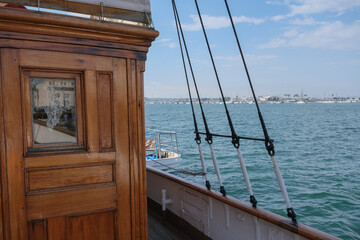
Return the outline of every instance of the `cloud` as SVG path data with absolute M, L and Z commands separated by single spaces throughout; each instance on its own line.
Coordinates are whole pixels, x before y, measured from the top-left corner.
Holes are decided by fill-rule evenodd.
M 256 65 L 264 63 L 266 61 L 271 60 L 277 58 L 277 56 L 275 55 L 258 55 L 246 54 L 245 56 L 245 60 L 247 64 L 252 65 Z M 241 56 L 239 55 L 235 56 L 220 56 L 214 57 L 219 60 L 233 62 L 238 65 L 241 60 Z M 227 66 L 229 66 L 228 64 Z
M 339 21 L 329 23 L 325 23 L 322 25 L 312 29 L 308 30 L 301 30 L 296 28 L 288 31 L 284 32 L 282 37 L 277 38 L 273 39 L 268 43 L 259 46 L 259 48 L 274 48 L 287 46 L 306 47 L 322 49 L 331 49 L 352 50 L 356 50 L 360 49 L 360 19 L 351 24 L 345 24 Z
M 294 25 L 310 25 L 308 26 L 317 25 L 323 25 L 328 23 L 324 21 L 317 21 L 310 17 L 306 17 L 302 19 L 298 18 L 295 19 L 289 22 Z
M 231 25 L 229 18 L 224 16 L 220 16 L 216 17 L 217 16 L 202 15 L 202 17 L 204 24 L 207 29 L 217 29 L 224 28 L 232 26 Z M 201 30 L 201 24 L 199 19 L 197 15 L 190 15 L 190 17 L 193 21 L 192 23 L 188 24 L 183 24 L 182 26 L 184 30 L 191 31 L 196 31 Z M 264 19 L 252 18 L 244 16 L 234 16 L 233 19 L 234 23 L 249 23 L 254 24 L 256 25 L 261 23 L 264 22 Z
M 280 1 L 266 1 L 266 4 L 271 5 L 284 5 L 284 3 Z
M 278 21 L 287 18 L 299 15 L 308 15 L 326 12 L 332 12 L 336 13 L 340 15 L 348 11 L 360 6 L 360 0 L 293 0 L 291 1 L 297 4 L 289 4 L 290 13 L 285 15 L 278 15 L 271 18 L 274 21 Z
M 156 42 L 162 45 L 170 48 L 174 48 L 177 47 L 177 43 L 176 43 L 171 39 L 167 38 L 164 38 L 159 40 Z

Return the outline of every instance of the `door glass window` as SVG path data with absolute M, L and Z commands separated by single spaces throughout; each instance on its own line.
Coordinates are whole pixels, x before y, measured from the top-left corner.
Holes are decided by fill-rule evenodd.
M 32 77 L 30 79 L 31 103 L 33 139 L 34 145 L 66 143 L 77 143 L 77 128 L 76 105 L 76 83 L 75 79 L 48 78 Z

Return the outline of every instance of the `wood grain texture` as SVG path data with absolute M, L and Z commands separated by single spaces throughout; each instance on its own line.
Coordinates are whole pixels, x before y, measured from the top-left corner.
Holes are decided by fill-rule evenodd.
M 141 235 L 139 221 L 140 223 L 139 208 L 140 204 L 139 203 L 139 172 L 138 161 L 139 157 L 138 134 L 138 115 L 137 98 L 136 71 L 136 62 L 133 60 L 127 59 L 128 85 L 128 95 L 129 117 L 129 133 L 130 155 L 130 163 L 131 185 L 131 199 L 132 221 L 132 239 L 140 239 Z
M 114 222 L 114 212 L 110 210 L 110 212 L 90 214 L 90 215 L 79 216 L 67 217 L 67 240 L 110 240 L 115 239 Z
M 114 81 L 113 85 L 114 101 L 113 107 L 114 115 L 114 136 L 115 140 L 114 145 L 116 153 L 116 164 L 115 169 L 116 173 L 117 195 L 117 202 L 118 206 L 128 206 L 126 207 L 118 208 L 115 214 L 116 228 L 117 239 L 131 239 L 131 234 L 132 230 L 131 223 L 131 198 L 130 189 L 131 185 L 130 176 L 129 143 L 128 138 L 129 140 L 128 98 L 127 85 L 127 63 L 126 59 L 113 59 L 113 66 L 114 70 L 113 75 Z
M 98 113 L 97 103 L 96 76 L 96 71 L 90 70 L 85 70 L 85 102 L 86 108 L 85 115 L 86 113 L 87 145 L 87 150 L 90 152 L 99 152 L 100 147 L 99 146 L 99 139 L 98 118 L 99 114 Z M 114 158 L 115 160 L 115 155 Z
M 28 225 L 29 225 L 29 240 L 47 240 L 47 221 L 43 219 L 42 220 L 30 221 Z
M 130 41 L 132 38 L 139 39 L 143 39 L 143 43 L 147 42 L 149 43 L 154 40 L 159 34 L 158 32 L 152 29 L 131 25 L 112 22 L 100 22 L 100 21 L 83 18 L 78 18 L 70 16 L 64 15 L 55 14 L 47 13 L 43 12 L 40 14 L 36 11 L 17 9 L 11 8 L 0 8 L 0 19 L 11 21 L 15 21 L 29 23 L 33 23 L 40 26 L 45 25 L 55 25 L 61 27 L 80 29 L 87 33 L 87 31 L 98 32 L 100 36 L 103 33 L 108 33 L 121 35 L 126 36 Z
M 48 218 L 47 222 L 48 230 L 47 229 L 48 235 L 48 240 L 65 240 L 66 238 L 66 225 L 65 216 L 62 216 L 58 217 Z
M 83 46 L 73 45 L 58 43 L 51 43 L 30 41 L 22 40 L 4 39 L 0 38 L 0 47 L 9 48 L 15 48 L 20 47 L 23 49 L 44 50 L 51 49 L 55 49 L 60 52 L 65 52 L 83 54 L 88 54 L 104 56 L 119 57 L 124 57 L 128 58 L 146 60 L 146 54 L 141 52 L 137 52 L 126 50 L 121 50 L 105 48 L 97 47 L 93 46 L 87 47 L 89 46 Z
M 93 211 L 102 209 L 115 208 L 116 206 L 116 186 L 114 185 L 92 188 L 88 188 L 76 190 L 53 192 L 44 194 L 32 195 L 26 197 L 27 213 L 27 219 L 31 220 L 54 217 L 66 215 L 75 213 Z
M 28 182 L 29 186 L 26 188 L 30 190 L 28 191 L 36 190 L 56 188 L 63 187 L 76 186 L 80 185 L 102 183 L 111 182 L 114 180 L 113 171 L 113 164 L 107 164 L 109 165 L 91 166 L 68 168 L 55 169 L 43 170 L 32 171 L 28 172 Z
M 6 158 L 5 153 L 6 149 L 5 144 L 4 127 L 3 110 L 3 102 L 2 95 L 3 97 L 2 88 L 2 74 L 0 74 L 0 240 L 7 239 L 8 234 L 9 230 L 8 209 L 7 179 L 6 178 Z M 1 61 L 1 54 L 0 56 L 0 63 Z M 1 64 L 0 66 L 0 72 L 1 70 Z
M 66 154 L 62 154 L 60 153 L 56 155 L 49 155 L 41 156 L 25 157 L 24 161 L 26 170 L 27 169 L 44 167 L 61 166 L 74 165 L 92 163 L 99 163 L 114 162 L 116 157 L 115 152 L 93 153 L 88 153 L 80 152 L 82 153 Z
M 146 157 L 144 144 L 145 140 L 145 123 L 144 100 L 144 80 L 145 62 L 141 61 L 137 61 L 137 66 L 136 70 L 137 74 L 137 92 L 138 112 L 139 110 L 138 117 L 138 125 L 139 123 L 138 132 L 139 158 L 139 182 L 140 182 L 139 186 L 140 192 L 139 191 L 140 205 L 139 207 L 140 211 L 140 219 L 141 239 L 148 239 L 147 218 L 147 193 L 146 170 Z
M 113 106 L 112 108 L 113 102 L 113 93 L 112 89 L 113 83 L 113 79 L 112 72 L 97 72 L 97 95 L 98 115 L 99 141 L 100 151 L 104 151 L 113 149 Z
M 52 32 L 48 28 L 43 30 L 33 28 L 34 31 L 31 31 L 31 26 L 30 29 L 25 25 L 19 26 L 14 23 L 7 22 L 5 23 L 0 21 L 0 29 L 4 30 L 0 32 L 0 38 L 15 39 L 26 39 L 30 41 L 45 42 L 51 42 L 71 44 L 79 45 L 79 39 L 76 38 L 79 31 L 74 31 L 74 30 L 63 32 L 61 37 L 50 35 L 44 35 Z M 107 48 L 129 50 L 143 52 L 147 52 L 148 47 L 144 46 L 136 46 L 129 44 L 122 43 L 118 37 L 111 36 L 105 34 L 100 37 L 100 36 L 93 33 L 88 33 L 87 36 L 89 39 L 80 41 L 83 46 L 95 46 Z M 28 33 L 4 32 L 10 30 L 10 31 L 14 29 L 14 27 L 21 28 L 23 31 L 20 30 L 19 32 L 30 32 Z M 43 34 L 34 34 L 36 31 Z M 92 38 L 96 40 L 92 40 Z
M 3 108 L 6 145 L 6 165 L 9 194 L 8 196 L 9 206 L 9 221 L 17 224 L 10 224 L 10 234 L 12 239 L 23 239 L 27 238 L 27 227 L 25 205 L 25 195 L 23 159 L 23 150 L 22 119 L 21 108 L 13 108 L 21 102 L 21 96 L 19 70 L 19 52 L 15 49 L 1 49 L 2 83 Z
M 86 55 L 71 54 L 59 52 L 39 51 L 33 50 L 29 50 L 21 49 L 20 52 L 21 61 L 20 64 L 24 67 L 34 68 L 32 67 L 47 69 L 59 69 L 60 67 L 64 69 L 83 70 L 93 70 L 112 71 L 112 59 L 107 57 Z M 59 61 L 62 61 L 60 66 Z

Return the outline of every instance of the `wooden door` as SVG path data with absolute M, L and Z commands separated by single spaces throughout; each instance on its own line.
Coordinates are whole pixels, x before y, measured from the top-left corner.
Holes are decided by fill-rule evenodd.
M 143 150 L 144 138 L 142 73 L 145 62 L 133 59 L 117 58 L 60 52 L 1 48 L 1 79 L 0 83 L 1 97 L 0 133 L 1 185 L 1 199 L 4 231 L 4 239 L 71 240 L 76 239 L 146 239 L 146 199 L 144 154 Z

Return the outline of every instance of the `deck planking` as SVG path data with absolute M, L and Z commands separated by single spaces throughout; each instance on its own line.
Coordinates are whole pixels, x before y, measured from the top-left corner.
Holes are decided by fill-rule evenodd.
M 176 227 L 168 222 L 164 221 L 160 215 L 152 209 L 148 209 L 148 239 L 151 240 L 191 240 L 191 238 L 186 235 L 186 234 L 182 232 Z

